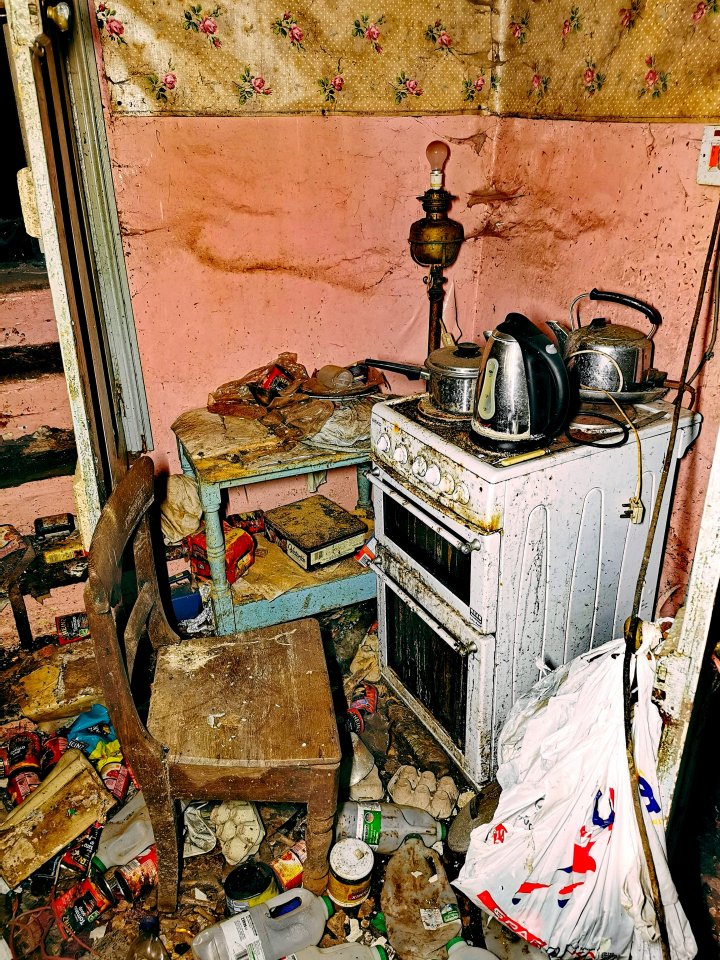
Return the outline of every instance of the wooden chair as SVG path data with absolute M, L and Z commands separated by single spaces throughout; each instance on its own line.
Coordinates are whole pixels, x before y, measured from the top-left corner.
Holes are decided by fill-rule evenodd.
M 153 500 L 153 463 L 147 456 L 138 460 L 110 496 L 100 518 L 91 543 L 85 601 L 107 708 L 124 752 L 142 786 L 156 840 L 159 876 L 158 907 L 163 912 L 175 911 L 182 850 L 175 815 L 176 799 L 236 799 L 307 804 L 305 887 L 319 893 L 324 889 L 328 871 L 328 854 L 336 809 L 340 748 L 325 659 L 317 620 L 306 619 L 228 636 L 181 640 L 168 624 L 160 598 L 148 512 Z M 138 593 L 126 619 L 120 640 L 122 558 L 130 541 L 133 546 Z M 136 689 L 143 679 L 141 649 L 146 647 L 149 638 L 156 661 L 146 721 Z

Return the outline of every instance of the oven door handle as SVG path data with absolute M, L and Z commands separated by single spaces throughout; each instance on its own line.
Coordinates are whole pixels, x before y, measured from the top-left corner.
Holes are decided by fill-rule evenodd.
M 381 564 L 378 560 L 370 561 L 369 565 L 380 578 L 389 582 L 391 588 L 410 609 L 418 616 L 445 642 L 463 656 L 468 656 L 478 651 L 477 644 L 473 641 L 464 641 L 453 636 L 433 617 L 424 609 L 391 577 L 384 571 Z
M 459 538 L 445 527 L 435 521 L 417 507 L 413 502 L 385 483 L 375 471 L 371 471 L 366 474 L 368 481 L 387 495 L 392 497 L 405 509 L 436 533 L 445 539 L 455 548 L 466 555 L 482 547 L 482 542 L 476 539 L 469 542 Z

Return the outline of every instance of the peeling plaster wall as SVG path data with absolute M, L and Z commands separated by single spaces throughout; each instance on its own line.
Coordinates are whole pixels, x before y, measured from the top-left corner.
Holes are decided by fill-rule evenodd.
M 656 365 L 678 375 L 718 192 L 694 184 L 701 128 L 694 125 L 643 125 L 464 118 L 164 118 L 157 120 L 113 117 L 109 130 L 120 215 L 159 466 L 178 467 L 170 424 L 181 410 L 204 404 L 209 388 L 236 377 L 285 348 L 296 349 L 307 366 L 373 356 L 420 362 L 425 356 L 427 304 L 420 269 L 408 257 L 408 228 L 421 212 L 415 198 L 426 186 L 425 145 L 439 136 L 452 144 L 446 185 L 458 198 L 451 214 L 463 222 L 468 240 L 448 277 L 455 282 L 459 321 L 467 337 L 501 321 L 509 309 L 520 309 L 536 320 L 565 319 L 571 297 L 594 286 L 622 290 L 654 302 L 666 319 L 657 339 Z M 718 420 L 717 376 L 712 367 L 699 396 L 706 423 L 699 443 L 682 465 L 665 580 L 684 579 L 694 543 Z M 235 499 L 237 505 L 267 506 L 306 492 L 301 479 Z M 352 505 L 352 477 L 333 475 L 324 492 Z M 404 392 L 415 388 L 400 377 L 392 385 Z
M 654 365 L 679 378 L 720 189 L 696 184 L 696 169 L 702 131 L 700 125 L 599 123 L 501 120 L 481 156 L 492 171 L 487 187 L 514 198 L 472 208 L 482 212 L 484 237 L 480 259 L 476 334 L 502 320 L 508 310 L 518 309 L 537 321 L 552 319 L 567 323 L 570 300 L 593 287 L 630 293 L 655 305 L 664 318 L 655 340 Z M 660 595 L 671 585 L 687 583 L 720 417 L 720 358 L 713 360 L 699 380 L 698 407 L 705 419 L 699 438 L 681 463 Z M 603 316 L 647 330 L 640 313 L 581 300 L 581 317 Z M 699 358 L 709 329 L 704 310 L 694 353 Z
M 295 349 L 308 368 L 328 362 L 345 363 L 371 355 L 421 363 L 426 356 L 428 304 L 421 269 L 410 260 L 407 240 L 410 224 L 423 213 L 415 197 L 426 188 L 429 174 L 424 147 L 440 135 L 453 143 L 452 190 L 462 197 L 473 188 L 487 121 L 471 118 L 418 119 L 300 118 L 196 118 L 149 120 L 115 118 L 109 124 L 119 209 L 158 464 L 178 468 L 171 423 L 181 410 L 205 404 L 210 388 L 237 377 L 285 349 Z M 468 242 L 452 272 L 465 334 L 472 334 L 477 255 L 474 242 Z M 274 489 L 269 484 L 238 503 L 265 506 L 307 494 L 303 477 Z M 351 506 L 354 501 L 353 475 L 336 472 L 322 491 Z M 394 380 L 397 389 L 413 389 L 403 377 Z

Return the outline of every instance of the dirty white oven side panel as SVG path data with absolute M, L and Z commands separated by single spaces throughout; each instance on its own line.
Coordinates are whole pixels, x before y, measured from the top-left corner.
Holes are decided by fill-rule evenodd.
M 401 699 L 410 707 L 448 753 L 478 787 L 491 778 L 495 763 L 492 724 L 494 689 L 495 641 L 493 636 L 478 633 L 449 607 L 444 608 L 439 621 L 415 599 L 423 596 L 423 586 L 405 565 L 395 563 L 386 555 L 373 565 L 378 578 L 378 614 L 381 668 L 384 677 Z
M 669 435 L 666 431 L 642 437 L 644 521 L 640 524 L 629 523 L 624 505 L 634 493 L 637 470 L 637 455 L 634 441 L 616 449 L 600 451 L 518 477 L 508 483 L 503 526 L 498 607 L 496 696 L 494 730 L 498 733 L 512 704 L 537 680 L 539 662 L 555 667 L 596 646 L 622 635 L 624 622 L 631 610 L 636 581 Z M 666 489 L 639 615 L 648 618 L 653 614 L 667 522 L 673 494 L 674 470 Z M 674 468 L 689 442 L 680 430 L 678 435 Z

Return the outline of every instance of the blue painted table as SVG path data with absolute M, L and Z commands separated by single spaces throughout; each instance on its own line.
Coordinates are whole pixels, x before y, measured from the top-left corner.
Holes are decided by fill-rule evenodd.
M 300 443 L 286 451 L 269 453 L 260 459 L 255 455 L 246 461 L 233 445 L 232 430 L 234 418 L 221 417 L 204 410 L 195 410 L 182 415 L 173 423 L 183 472 L 196 480 L 204 515 L 208 560 L 212 575 L 211 598 L 218 635 L 222 635 L 291 620 L 374 598 L 376 594 L 376 575 L 351 559 L 338 564 L 338 577 L 312 586 L 291 590 L 272 600 L 235 601 L 226 577 L 225 564 L 225 544 L 220 510 L 222 490 L 297 475 L 317 475 L 325 471 L 350 466 L 357 467 L 358 508 L 370 516 L 372 508 L 369 483 L 366 477 L 370 462 L 369 451 L 351 453 L 328 450 Z M 235 425 L 247 433 L 252 433 L 252 422 Z

